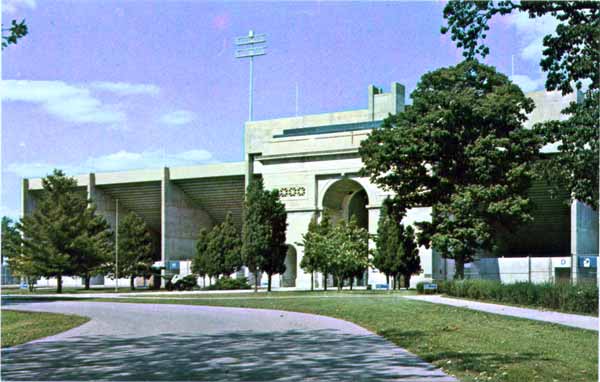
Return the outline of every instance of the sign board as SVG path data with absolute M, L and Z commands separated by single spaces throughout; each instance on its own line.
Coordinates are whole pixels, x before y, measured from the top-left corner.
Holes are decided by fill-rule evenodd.
M 167 264 L 167 270 L 172 271 L 179 271 L 180 267 L 180 262 L 178 261 L 168 261 Z
M 28 284 L 26 282 L 22 282 L 24 283 L 21 283 L 19 288 L 22 289 L 28 289 Z
M 597 268 L 597 257 L 595 256 L 579 256 L 578 259 L 578 264 L 580 268 Z
M 423 285 L 423 289 L 426 290 L 436 290 L 438 289 L 437 284 L 433 283 L 426 283 Z
M 375 289 L 383 289 L 387 290 L 388 288 L 388 284 L 376 284 L 375 287 Z

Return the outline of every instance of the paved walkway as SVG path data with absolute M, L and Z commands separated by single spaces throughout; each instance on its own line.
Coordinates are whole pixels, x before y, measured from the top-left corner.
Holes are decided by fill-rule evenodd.
M 359 326 L 345 321 L 324 316 L 269 310 L 161 304 L 144 304 L 76 301 L 56 301 L 52 302 L 8 302 L 3 309 L 12 309 L 76 314 L 92 317 L 88 323 L 58 335 L 2 350 L 2 380 L 154 380 L 245 381 L 259 380 L 282 381 L 336 381 L 341 380 L 364 381 L 447 382 L 456 380 L 410 353 Z
M 597 317 L 548 311 L 495 304 L 472 301 L 460 299 L 444 297 L 437 295 L 414 295 L 412 296 L 402 296 L 404 298 L 427 302 L 454 306 L 503 315 L 529 319 L 548 322 L 578 328 L 598 331 L 599 327 L 599 321 Z

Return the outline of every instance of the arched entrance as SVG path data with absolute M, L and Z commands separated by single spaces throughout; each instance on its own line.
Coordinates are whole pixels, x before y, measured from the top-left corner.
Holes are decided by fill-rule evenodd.
M 342 219 L 348 221 L 355 215 L 360 227 L 368 229 L 368 211 L 366 207 L 368 204 L 368 197 L 366 191 L 357 181 L 350 179 L 342 179 L 337 181 L 328 187 L 323 197 L 322 206 L 329 214 L 333 224 L 337 223 Z
M 338 180 L 327 188 L 322 200 L 322 208 L 329 214 L 332 224 L 336 224 L 342 220 L 348 221 L 353 217 L 355 217 L 360 227 L 368 230 L 368 211 L 367 206 L 369 202 L 367 193 L 361 184 L 354 180 L 346 178 Z M 365 286 L 367 281 L 367 270 L 365 270 L 363 276 L 355 281 L 355 286 Z
M 296 287 L 297 265 L 297 253 L 295 247 L 292 245 L 288 245 L 288 248 L 285 260 L 285 264 L 286 268 L 285 272 L 281 276 L 281 287 Z

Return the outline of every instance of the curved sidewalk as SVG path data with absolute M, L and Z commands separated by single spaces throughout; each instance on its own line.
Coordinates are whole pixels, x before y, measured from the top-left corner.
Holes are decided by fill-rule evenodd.
M 452 298 L 444 297 L 437 295 L 415 295 L 413 296 L 401 296 L 404 298 L 432 303 L 448 305 L 491 313 L 509 316 L 534 320 L 546 322 L 578 328 L 598 331 L 599 327 L 599 320 L 597 317 L 548 311 L 488 303 Z
M 71 301 L 19 303 L 3 305 L 3 309 L 9 309 L 77 314 L 92 318 L 86 324 L 57 335 L 3 350 L 2 359 L 2 380 L 183 380 L 206 381 L 336 381 L 341 380 L 364 381 L 443 382 L 456 382 L 456 378 L 446 375 L 443 371 L 361 327 L 346 321 L 317 315 L 271 310 L 161 304 L 147 304 Z

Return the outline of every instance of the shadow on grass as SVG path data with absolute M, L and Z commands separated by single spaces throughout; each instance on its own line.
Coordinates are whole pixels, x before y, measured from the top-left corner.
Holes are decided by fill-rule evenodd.
M 222 381 L 240 380 L 331 381 L 345 380 L 360 381 L 400 380 L 441 382 L 454 380 L 429 364 L 375 336 L 350 335 L 331 330 L 293 330 L 285 332 L 256 333 L 252 332 L 235 332 L 212 335 L 169 334 L 134 338 L 103 336 L 77 337 L 66 340 L 31 343 L 4 350 L 2 356 L 2 380 L 177 380 Z
M 522 363 L 528 363 L 532 361 L 552 361 L 552 359 L 536 353 L 508 353 L 500 354 L 496 353 L 474 352 L 437 352 L 433 349 L 428 352 L 424 350 L 421 357 L 426 361 L 433 363 L 440 361 L 444 362 L 451 360 L 453 370 L 481 372 L 485 372 L 494 371 L 498 365 L 506 365 Z M 427 340 L 430 335 L 423 331 L 406 331 L 395 329 L 384 329 L 377 333 L 404 347 L 413 348 Z M 452 328 L 447 328 L 444 330 L 452 330 Z

